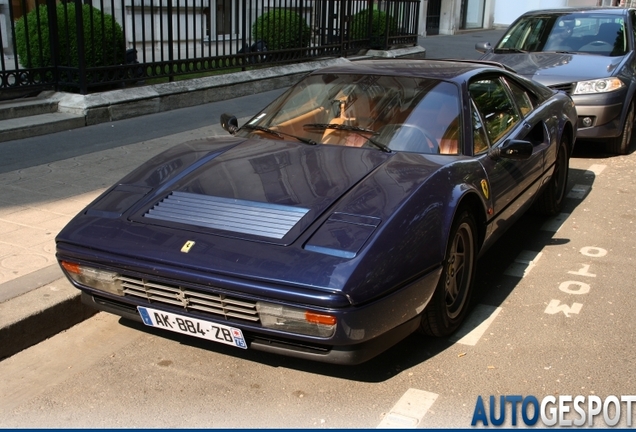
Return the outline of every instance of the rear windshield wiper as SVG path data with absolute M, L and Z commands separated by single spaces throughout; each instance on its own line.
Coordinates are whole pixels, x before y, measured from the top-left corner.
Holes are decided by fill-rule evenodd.
M 253 130 L 261 131 L 278 137 L 282 139 L 285 136 L 293 138 L 297 140 L 306 144 L 312 145 L 316 145 L 318 143 L 311 139 L 305 138 L 279 131 L 274 130 L 269 128 L 257 125 L 251 125 L 247 124 L 242 126 L 242 128 Z
M 393 152 L 390 148 L 384 144 L 380 143 L 365 135 L 366 134 L 377 135 L 378 133 L 373 130 L 356 126 L 333 123 L 312 123 L 303 125 L 303 127 L 323 130 L 328 129 L 351 131 L 360 135 L 367 139 L 369 143 L 373 144 L 375 146 L 379 149 L 385 152 Z

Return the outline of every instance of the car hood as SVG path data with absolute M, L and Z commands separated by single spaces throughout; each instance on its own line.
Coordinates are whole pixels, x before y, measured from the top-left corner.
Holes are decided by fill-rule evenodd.
M 617 57 L 611 57 L 596 55 L 572 54 L 541 52 L 531 53 L 497 54 L 493 53 L 487 54 L 481 59 L 502 63 L 514 69 L 518 74 L 546 85 L 553 85 L 616 75 L 616 72 L 625 59 L 625 56 Z
M 160 186 L 153 182 L 141 181 L 156 190 L 128 216 L 132 220 L 148 224 L 176 227 L 189 231 L 211 233 L 228 237 L 287 245 L 294 242 L 300 234 L 352 187 L 391 156 L 378 151 L 359 151 L 333 146 L 314 146 L 274 140 L 245 140 L 223 151 L 197 152 L 200 156 L 197 160 L 187 161 L 182 157 L 169 162 L 183 167 L 180 173 Z
M 56 238 L 58 253 L 65 257 L 106 262 L 133 270 L 171 268 L 187 271 L 287 284 L 292 283 L 314 288 L 340 291 L 349 286 L 363 286 L 370 271 L 360 271 L 356 281 L 351 280 L 361 261 L 371 255 L 369 243 L 403 207 L 409 196 L 419 189 L 432 174 L 448 163 L 449 157 L 402 153 L 386 153 L 378 150 L 322 145 L 315 146 L 279 140 L 252 140 L 230 137 L 182 144 L 148 161 L 98 198 L 64 228 Z M 440 230 L 432 225 L 427 238 L 431 244 L 439 243 Z M 447 193 L 443 180 L 433 194 L 427 192 L 426 197 Z M 403 229 L 427 216 L 421 214 L 402 223 Z M 437 260 L 437 248 L 430 248 L 431 261 Z M 403 278 L 398 261 L 395 276 L 396 280 Z M 439 212 L 440 205 L 429 205 L 431 212 Z M 87 249 L 91 249 L 90 258 L 83 254 Z

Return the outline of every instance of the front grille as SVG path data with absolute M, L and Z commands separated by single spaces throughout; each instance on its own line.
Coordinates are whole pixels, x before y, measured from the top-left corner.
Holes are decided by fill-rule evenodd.
M 558 84 L 549 86 L 552 90 L 562 91 L 568 94 L 568 95 L 572 95 L 574 92 L 576 83 L 566 83 L 562 84 Z
M 171 285 L 148 280 L 120 275 L 118 278 L 122 284 L 125 295 L 145 299 L 150 303 L 177 306 L 189 311 L 196 311 L 223 317 L 227 319 L 239 319 L 257 323 L 259 319 L 255 302 L 229 297 L 223 294 L 207 293 L 176 285 Z

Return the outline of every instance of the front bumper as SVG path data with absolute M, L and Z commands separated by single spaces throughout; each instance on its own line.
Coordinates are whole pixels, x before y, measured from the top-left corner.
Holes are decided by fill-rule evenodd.
M 588 95 L 572 96 L 575 103 L 578 118 L 577 127 L 577 138 L 584 139 L 600 139 L 618 137 L 622 132 L 622 117 L 626 95 L 626 92 L 622 91 L 619 94 L 598 96 Z M 591 121 L 591 125 L 586 125 L 585 120 Z
M 119 296 L 80 285 L 71 279 L 73 285 L 82 290 L 82 301 L 97 309 L 118 315 L 138 322 L 142 322 L 136 306 L 144 306 L 219 324 L 229 325 L 241 329 L 249 349 L 269 352 L 294 357 L 335 364 L 358 364 L 366 361 L 384 351 L 407 336 L 418 328 L 420 320 L 420 314 L 431 299 L 442 268 L 438 268 L 414 282 L 380 298 L 363 305 L 343 308 L 310 308 L 336 316 L 337 323 L 334 335 L 328 338 L 296 334 L 264 327 L 258 322 L 246 322 L 236 319 L 227 319 L 186 309 L 180 306 L 154 303 L 138 297 Z M 309 307 L 305 304 L 292 304 L 269 298 L 264 300 L 299 307 Z M 244 294 L 235 292 L 236 297 L 255 300 Z M 175 285 L 182 283 L 174 280 Z
M 416 316 L 373 339 L 358 344 L 341 346 L 326 345 L 313 342 L 308 343 L 282 337 L 277 337 L 244 331 L 245 338 L 249 349 L 281 355 L 326 363 L 346 365 L 354 365 L 366 362 L 397 343 L 415 331 L 420 326 L 420 317 Z M 82 302 L 99 310 L 114 314 L 138 322 L 142 322 L 136 308 L 82 291 Z M 242 352 L 237 348 L 236 353 Z M 211 348 L 216 344 L 210 344 Z

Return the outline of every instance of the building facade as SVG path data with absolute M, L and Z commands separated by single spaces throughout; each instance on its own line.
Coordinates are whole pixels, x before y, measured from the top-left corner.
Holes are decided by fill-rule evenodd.
M 440 34 L 449 35 L 462 31 L 503 27 L 510 25 L 521 14 L 531 10 L 567 7 L 596 6 L 610 6 L 618 0 L 526 0 L 522 2 L 507 0 L 422 0 L 420 27 L 420 35 L 427 36 Z

